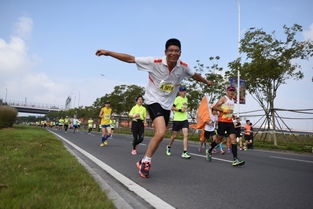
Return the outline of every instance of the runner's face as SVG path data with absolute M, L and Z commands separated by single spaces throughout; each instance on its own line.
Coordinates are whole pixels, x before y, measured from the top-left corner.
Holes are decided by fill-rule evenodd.
M 235 94 L 235 91 L 227 91 L 227 96 L 230 98 L 234 98 Z
M 169 46 L 165 52 L 166 57 L 168 62 L 171 62 L 176 63 L 179 58 L 181 54 L 180 48 L 178 46 L 172 45 L 170 46 Z
M 186 91 L 179 91 L 179 95 L 182 97 L 185 97 L 186 93 Z
M 139 99 L 138 97 L 137 104 L 141 105 L 143 103 L 143 99 L 140 97 Z

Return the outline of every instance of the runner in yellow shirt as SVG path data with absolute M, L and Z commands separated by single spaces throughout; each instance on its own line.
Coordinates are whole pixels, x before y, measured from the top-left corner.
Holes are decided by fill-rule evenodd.
M 94 122 L 92 118 L 89 118 L 88 122 L 87 120 L 88 126 L 88 134 L 92 134 L 91 133 L 93 126 Z
M 59 119 L 59 125 L 58 123 L 59 127 L 59 130 L 61 130 L 64 125 L 64 119 L 62 118 Z
M 168 146 L 166 148 L 166 155 L 169 156 L 171 155 L 171 147 L 174 141 L 177 136 L 177 132 L 181 130 L 182 130 L 183 134 L 183 152 L 181 155 L 182 158 L 189 159 L 191 158 L 191 155 L 187 152 L 188 146 L 188 135 L 189 127 L 187 111 L 188 111 L 188 100 L 186 96 L 186 87 L 182 86 L 179 89 L 179 94 L 174 101 L 174 103 L 172 109 L 174 111 L 174 115 L 172 131 L 172 135 L 169 142 Z
M 136 99 L 136 104 L 131 110 L 129 113 L 129 116 L 132 120 L 131 130 L 133 135 L 133 148 L 131 153 L 132 155 L 136 155 L 137 153 L 137 145 L 141 143 L 143 141 L 144 137 L 144 125 L 146 122 L 146 109 L 143 105 L 142 107 L 143 99 L 143 97 L 142 96 L 138 96 Z
M 64 120 L 64 128 L 66 134 L 69 126 L 70 120 L 68 116 L 66 116 L 66 118 Z
M 110 102 L 108 101 L 106 101 L 104 105 L 104 107 L 102 107 L 100 113 L 99 112 L 99 116 L 101 119 L 101 123 L 100 123 L 102 131 L 101 143 L 100 146 L 104 146 L 108 144 L 107 140 L 111 135 L 111 129 L 110 122 L 112 110 L 110 106 Z

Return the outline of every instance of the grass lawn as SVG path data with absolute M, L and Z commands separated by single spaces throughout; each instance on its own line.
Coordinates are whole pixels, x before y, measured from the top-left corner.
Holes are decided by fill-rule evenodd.
M 72 209 L 87 208 L 94 209 L 115 208 L 112 202 L 108 200 L 105 194 L 86 170 L 64 147 L 62 143 L 55 136 L 44 129 L 35 127 L 19 126 L 14 126 L 14 128 L 0 130 L 0 209 L 7 209 L 21 208 L 26 209 L 47 209 L 52 208 L 59 209 L 74 208 Z

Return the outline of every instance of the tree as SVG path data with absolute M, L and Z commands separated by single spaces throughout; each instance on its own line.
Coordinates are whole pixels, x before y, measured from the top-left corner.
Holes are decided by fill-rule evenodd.
M 219 66 L 217 62 L 221 58 L 218 56 L 214 57 L 210 57 L 209 59 L 211 63 L 210 67 L 203 64 L 201 64 L 199 60 L 196 60 L 197 64 L 194 67 L 195 71 L 199 73 L 204 73 L 204 76 L 206 79 L 214 81 L 214 85 L 209 87 L 205 84 L 201 82 L 198 82 L 190 78 L 185 84 L 188 90 L 187 92 L 187 96 L 190 106 L 190 114 L 193 119 L 195 119 L 198 106 L 204 95 L 207 95 L 211 104 L 217 100 L 221 95 L 225 94 L 225 87 L 227 82 L 224 78 L 222 74 L 223 68 Z
M 278 40 L 275 36 L 275 31 L 269 34 L 260 29 L 250 28 L 249 32 L 246 32 L 241 42 L 240 52 L 247 57 L 247 62 L 241 63 L 240 58 L 230 63 L 229 66 L 232 70 L 227 75 L 236 75 L 238 70 L 240 70 L 241 77 L 247 80 L 247 90 L 259 104 L 264 111 L 268 122 L 268 130 L 272 124 L 274 132 L 276 128 L 275 121 L 275 107 L 274 103 L 276 98 L 279 87 L 284 84 L 289 79 L 299 80 L 303 78 L 303 74 L 301 71 L 301 66 L 295 62 L 298 59 L 307 59 L 313 56 L 313 43 L 310 41 L 297 41 L 295 37 L 297 33 L 302 31 L 302 26 L 296 24 L 291 27 L 283 26 L 285 36 L 286 36 L 285 40 Z M 274 134 L 274 144 L 277 145 L 276 138 Z
M 97 98 L 93 105 L 93 106 L 99 110 L 103 106 L 105 101 L 110 101 L 112 108 L 114 113 L 121 114 L 125 114 L 130 111 L 130 110 L 135 103 L 135 100 L 137 96 L 145 94 L 144 93 L 144 88 L 136 85 L 128 85 L 130 86 L 124 85 L 118 85 L 120 86 L 115 86 L 113 92 L 104 96 L 100 98 Z

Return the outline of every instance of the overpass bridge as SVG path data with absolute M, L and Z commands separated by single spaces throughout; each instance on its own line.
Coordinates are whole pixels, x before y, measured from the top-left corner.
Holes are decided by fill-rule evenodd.
M 46 104 L 36 103 L 32 103 L 17 101 L 6 101 L 7 104 L 17 109 L 18 112 L 25 113 L 44 114 L 46 114 L 53 111 L 60 111 L 65 110 L 64 106 L 58 105 Z

